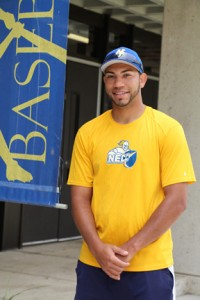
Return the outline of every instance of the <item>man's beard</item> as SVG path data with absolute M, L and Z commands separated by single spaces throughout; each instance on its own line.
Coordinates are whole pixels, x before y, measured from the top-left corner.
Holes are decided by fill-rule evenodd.
M 138 86 L 137 90 L 133 92 L 133 93 L 129 95 L 129 97 L 128 102 L 127 100 L 124 104 L 123 101 L 124 100 L 118 101 L 114 100 L 112 96 L 108 95 L 109 99 L 111 100 L 113 105 L 119 107 L 125 107 L 129 105 L 130 103 L 134 101 L 135 97 L 139 94 L 140 88 L 140 86 Z

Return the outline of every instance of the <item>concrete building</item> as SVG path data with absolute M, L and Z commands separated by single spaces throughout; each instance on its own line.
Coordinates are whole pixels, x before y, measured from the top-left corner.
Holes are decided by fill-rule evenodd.
M 199 66 L 200 68 L 200 57 L 199 53 L 200 41 L 198 37 L 198 33 L 200 26 L 200 21 L 198 15 L 200 12 L 200 1 L 179 0 L 177 1 L 170 0 L 166 0 L 165 3 L 163 28 L 161 64 L 160 75 L 160 86 L 159 93 L 158 108 L 179 120 L 183 126 L 187 137 L 191 152 L 195 169 L 197 179 L 197 183 L 189 188 L 188 209 L 173 227 L 175 264 L 176 272 L 184 275 L 185 287 L 188 283 L 189 288 L 200 295 L 200 233 L 199 229 L 200 223 L 199 215 L 200 211 L 199 192 L 200 187 L 198 181 L 200 170 L 200 161 L 199 154 L 200 140 L 198 132 L 199 112 L 199 100 L 200 96 L 198 84 L 200 77 Z

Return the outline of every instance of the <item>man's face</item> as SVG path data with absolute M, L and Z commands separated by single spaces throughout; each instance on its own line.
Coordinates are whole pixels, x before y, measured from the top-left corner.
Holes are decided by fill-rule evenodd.
M 123 63 L 118 63 L 110 66 L 106 69 L 104 77 L 104 81 L 107 94 L 111 99 L 114 106 L 121 107 L 131 105 L 132 102 L 137 99 L 140 101 L 141 99 L 141 89 L 145 84 L 141 78 L 144 75 L 139 73 L 135 68 Z

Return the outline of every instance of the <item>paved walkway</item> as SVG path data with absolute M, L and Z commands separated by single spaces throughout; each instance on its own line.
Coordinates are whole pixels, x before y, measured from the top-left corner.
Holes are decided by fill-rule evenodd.
M 73 241 L 68 241 L 64 242 L 25 247 L 22 249 L 12 250 L 0 252 L 0 300 L 10 300 L 12 295 L 17 295 L 11 299 L 22 300 L 73 300 L 76 281 L 74 269 L 75 269 L 76 263 L 78 257 L 81 240 L 75 240 Z M 185 295 L 181 297 L 177 297 L 177 300 L 200 300 L 200 296 Z

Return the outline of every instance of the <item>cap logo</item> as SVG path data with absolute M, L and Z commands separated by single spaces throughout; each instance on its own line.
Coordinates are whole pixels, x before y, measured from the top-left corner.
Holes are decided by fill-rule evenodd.
M 125 49 L 118 49 L 118 52 L 117 50 L 116 54 L 118 57 L 119 58 L 123 56 L 125 52 Z
M 109 52 L 106 56 L 102 64 L 101 69 L 103 73 L 105 72 L 106 68 L 114 63 L 122 63 L 130 65 L 137 69 L 141 74 L 144 72 L 143 69 L 142 61 L 141 60 L 137 53 L 135 51 L 125 47 L 122 46 Z

